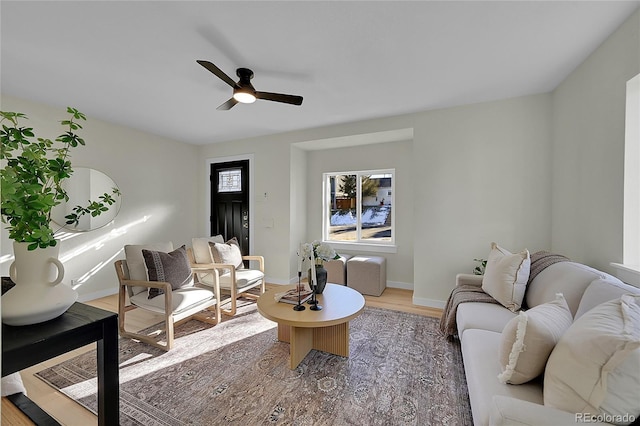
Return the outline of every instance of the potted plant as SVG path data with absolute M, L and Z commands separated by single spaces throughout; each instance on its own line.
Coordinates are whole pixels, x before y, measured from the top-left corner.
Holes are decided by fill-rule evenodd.
M 487 263 L 487 260 L 474 258 L 474 261 L 478 263 L 473 270 L 473 274 L 476 275 L 484 275 Z
M 0 173 L 0 211 L 2 220 L 14 245 L 15 262 L 10 265 L 10 276 L 17 285 L 2 297 L 2 310 L 3 322 L 12 325 L 23 325 L 16 322 L 31 323 L 45 321 L 63 313 L 77 299 L 77 294 L 69 286 L 56 286 L 63 278 L 62 264 L 57 260 L 59 249 L 51 221 L 51 210 L 57 205 L 69 199 L 62 183 L 74 173 L 70 161 L 70 150 L 86 143 L 75 131 L 83 128 L 78 122 L 86 120 L 86 116 L 75 108 L 67 108 L 69 118 L 60 122 L 66 131 L 54 140 L 35 136 L 33 128 L 21 125 L 20 121 L 28 118 L 22 113 L 0 111 L 0 140 L 1 144 L 0 159 L 2 166 Z M 76 206 L 66 218 L 68 224 L 77 223 L 78 218 L 86 214 L 96 216 L 107 210 L 121 193 L 115 188 L 112 194 L 105 193 L 96 200 L 89 200 L 87 206 Z M 51 264 L 56 265 L 57 276 L 54 280 L 49 279 Z M 20 310 L 28 309 L 33 315 L 23 319 Z M 40 285 L 48 286 L 45 291 Z M 48 291 L 56 294 L 44 294 Z M 26 300 L 31 297 L 38 300 Z
M 308 279 L 310 284 L 312 281 L 312 270 L 315 269 L 316 281 L 316 287 L 315 291 L 317 294 L 321 294 L 326 286 L 327 278 L 327 272 L 324 266 L 324 261 L 336 259 L 340 257 L 329 244 L 315 240 L 311 243 L 302 244 L 302 259 L 311 259 L 314 263 L 314 267 L 308 270 Z

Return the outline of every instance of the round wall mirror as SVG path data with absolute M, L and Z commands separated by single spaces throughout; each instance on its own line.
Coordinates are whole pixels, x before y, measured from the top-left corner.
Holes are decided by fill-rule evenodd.
M 76 167 L 71 177 L 63 181 L 63 187 L 70 199 L 54 207 L 51 213 L 51 218 L 53 222 L 66 229 L 78 232 L 85 232 L 100 228 L 110 223 L 117 215 L 120 209 L 121 201 L 117 185 L 109 176 L 97 170 L 83 167 Z M 92 202 L 96 201 L 100 202 L 103 194 L 108 194 L 116 201 L 112 204 L 103 206 L 108 209 L 95 217 L 90 213 L 79 216 L 76 224 L 67 224 L 66 216 L 75 212 L 74 210 L 77 206 L 86 207 Z

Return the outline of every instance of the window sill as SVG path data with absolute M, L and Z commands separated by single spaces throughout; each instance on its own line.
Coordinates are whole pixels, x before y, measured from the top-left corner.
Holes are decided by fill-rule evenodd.
M 610 265 L 615 268 L 616 272 L 615 274 L 617 278 L 624 282 L 637 287 L 640 287 L 640 265 L 630 265 L 615 263 L 611 263 Z
M 330 245 L 334 250 L 338 251 L 343 250 L 353 252 L 361 252 L 384 253 L 397 253 L 397 245 L 370 244 L 366 243 L 351 243 L 345 242 L 327 241 L 323 241 Z

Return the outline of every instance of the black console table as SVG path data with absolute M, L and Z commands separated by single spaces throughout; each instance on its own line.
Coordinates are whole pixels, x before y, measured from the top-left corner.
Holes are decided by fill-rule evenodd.
M 55 319 L 38 324 L 25 326 L 14 326 L 2 325 L 2 377 L 97 341 L 98 414 L 98 425 L 119 425 L 119 390 L 118 345 L 117 314 L 80 303 L 74 303 L 64 314 Z

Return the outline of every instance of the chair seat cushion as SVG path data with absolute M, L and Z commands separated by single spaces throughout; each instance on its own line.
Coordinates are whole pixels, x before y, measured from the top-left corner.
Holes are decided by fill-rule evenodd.
M 259 284 L 264 277 L 264 273 L 259 270 L 247 269 L 241 269 L 235 271 L 236 277 L 236 288 L 240 289 Z M 228 290 L 231 288 L 231 273 L 226 273 L 221 275 L 220 276 L 220 288 Z M 213 286 L 213 274 L 203 274 L 200 278 L 200 283 L 206 286 Z
M 211 301 L 215 303 L 215 295 L 213 291 L 207 288 L 193 287 L 188 287 L 172 291 L 172 306 L 174 314 L 179 314 L 188 310 L 207 301 Z M 130 298 L 131 303 L 141 308 L 163 314 L 165 310 L 165 295 L 163 294 L 148 300 L 146 293 L 140 293 Z
M 242 269 L 240 270 L 236 270 L 236 288 L 241 289 L 247 287 L 252 286 L 261 282 L 264 278 L 264 274 L 260 270 L 246 269 Z M 221 289 L 231 289 L 231 274 L 227 273 L 220 276 L 220 285 Z

